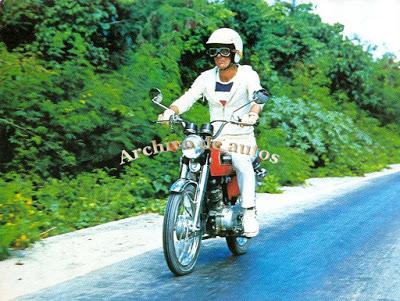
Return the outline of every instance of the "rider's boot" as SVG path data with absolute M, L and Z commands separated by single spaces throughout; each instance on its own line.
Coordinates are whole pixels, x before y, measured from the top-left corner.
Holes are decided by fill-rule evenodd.
M 242 234 L 246 237 L 250 237 L 248 238 L 255 237 L 259 232 L 259 225 L 256 216 L 256 212 L 255 207 L 251 207 L 251 208 L 244 209 L 243 217 L 242 222 L 244 233 Z

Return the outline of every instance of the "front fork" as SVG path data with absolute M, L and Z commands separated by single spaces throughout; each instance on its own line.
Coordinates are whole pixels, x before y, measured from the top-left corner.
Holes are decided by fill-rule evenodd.
M 171 192 L 180 193 L 184 191 L 185 187 L 189 185 L 193 185 L 196 189 L 193 204 L 195 204 L 195 208 L 193 222 L 190 229 L 194 232 L 201 230 L 201 225 L 198 225 L 200 218 L 202 208 L 202 204 L 204 200 L 208 181 L 209 171 L 209 164 L 210 166 L 209 158 L 209 154 L 206 154 L 205 162 L 201 169 L 199 178 L 198 182 L 188 179 L 188 175 L 189 171 L 188 165 L 181 160 L 181 165 L 180 178 L 171 185 L 170 190 Z
M 203 165 L 201 170 L 199 182 L 197 186 L 195 198 L 194 202 L 196 206 L 195 211 L 194 219 L 192 227 L 192 231 L 196 231 L 200 230 L 198 223 L 200 219 L 201 210 L 201 206 L 204 200 L 206 190 L 208 181 L 209 171 L 209 154 L 207 154 L 205 160 L 205 164 Z
M 198 183 L 195 182 L 188 179 L 187 178 L 189 170 L 188 165 L 183 162 L 181 157 L 181 165 L 180 180 L 177 181 L 176 184 L 181 183 L 184 185 L 191 183 L 195 184 L 196 190 L 195 197 L 193 201 L 196 206 L 195 207 L 194 218 L 192 226 L 192 231 L 199 231 L 202 226 L 198 226 L 200 218 L 201 210 L 201 206 L 204 199 L 208 180 L 209 172 L 209 154 L 206 154 L 205 162 L 201 169 L 200 175 Z

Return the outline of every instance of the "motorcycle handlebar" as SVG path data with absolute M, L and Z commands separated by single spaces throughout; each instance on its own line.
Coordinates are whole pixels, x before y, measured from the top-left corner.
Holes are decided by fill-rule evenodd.
M 176 115 L 173 115 L 170 120 L 166 119 L 165 120 L 161 120 L 153 121 L 153 123 L 163 123 L 167 122 L 172 123 L 180 123 L 182 122 L 187 123 L 189 122 Z M 258 125 L 258 121 L 254 124 L 240 122 L 223 120 L 215 120 L 209 123 L 211 123 L 211 124 L 215 122 L 224 122 L 224 124 L 228 124 L 229 123 L 246 126 L 256 126 Z
M 210 123 L 212 124 L 216 122 L 223 122 L 223 123 L 220 127 L 217 132 L 212 138 L 214 139 L 219 136 L 226 124 L 231 123 L 231 124 L 235 124 L 243 126 L 256 126 L 260 123 L 258 121 L 254 124 L 239 122 L 235 121 L 219 120 L 214 120 Z M 156 123 L 163 123 L 167 122 L 170 124 L 178 123 L 182 125 L 182 127 L 186 127 L 184 126 L 189 122 L 185 120 L 178 115 L 172 115 L 169 120 L 160 120 L 153 122 Z

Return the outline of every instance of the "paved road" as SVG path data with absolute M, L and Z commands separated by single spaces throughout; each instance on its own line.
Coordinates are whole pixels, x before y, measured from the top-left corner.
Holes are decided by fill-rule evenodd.
M 261 234 L 255 239 L 248 254 L 240 257 L 231 256 L 223 239 L 205 241 L 195 272 L 190 275 L 182 277 L 174 277 L 168 270 L 164 261 L 161 248 L 60 284 L 21 299 L 26 300 L 291 300 L 396 300 L 400 300 L 400 173 L 377 178 L 373 183 L 341 196 L 329 203 L 296 215 L 285 221 L 271 225 L 264 225 Z

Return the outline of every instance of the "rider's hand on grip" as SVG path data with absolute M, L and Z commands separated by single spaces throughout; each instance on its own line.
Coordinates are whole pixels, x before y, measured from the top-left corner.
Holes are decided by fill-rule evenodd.
M 158 115 L 158 120 L 159 122 L 163 122 L 168 123 L 170 119 L 175 113 L 173 110 L 169 109 L 168 109 L 163 112 L 163 113 Z
M 246 113 L 248 114 L 243 115 L 240 121 L 247 124 L 254 125 L 257 123 L 259 117 L 257 113 L 253 112 Z M 245 125 L 241 125 L 242 128 Z

